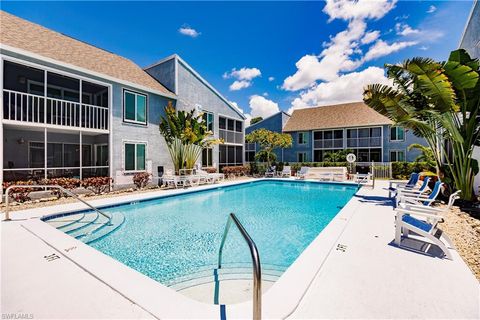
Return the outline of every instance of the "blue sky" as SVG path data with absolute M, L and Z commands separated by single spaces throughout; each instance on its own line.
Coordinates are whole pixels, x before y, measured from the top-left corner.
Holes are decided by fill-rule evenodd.
M 359 100 L 364 85 L 373 82 L 388 83 L 381 69 L 384 63 L 395 63 L 414 56 L 426 56 L 441 60 L 446 59 L 449 52 L 457 47 L 472 5 L 472 1 L 399 1 L 391 0 L 367 1 L 334 0 L 325 2 L 58 2 L 1 2 L 2 9 L 26 19 L 126 57 L 143 67 L 173 53 L 179 54 L 226 97 L 252 116 L 267 116 L 279 110 L 291 111 L 297 108 Z

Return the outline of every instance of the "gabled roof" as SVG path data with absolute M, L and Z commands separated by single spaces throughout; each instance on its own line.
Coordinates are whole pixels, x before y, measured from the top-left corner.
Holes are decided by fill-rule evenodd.
M 335 105 L 317 107 L 294 110 L 290 118 L 284 128 L 284 132 L 303 131 L 322 129 L 368 126 L 377 125 L 388 125 L 393 124 L 391 120 L 372 109 L 362 102 L 354 102 Z
M 113 78 L 114 82 L 117 79 L 128 84 L 136 85 L 143 89 L 151 90 L 156 93 L 171 97 L 176 96 L 153 78 L 140 67 L 129 59 L 120 56 L 36 24 L 25 20 L 0 10 L 0 43 L 3 49 L 8 49 L 10 47 L 24 51 L 76 67 L 106 76 L 106 79 Z
M 184 60 L 177 54 L 173 54 L 160 60 L 144 68 L 146 70 L 154 67 L 165 62 L 173 59 L 184 66 L 191 73 L 201 82 L 223 101 L 240 116 L 244 119 L 246 119 L 246 117 L 241 109 L 240 109 L 234 105 L 219 92 L 192 67 Z M 178 82 L 175 85 L 178 91 Z
M 258 126 L 256 125 L 260 124 L 266 120 L 267 120 L 276 116 L 280 114 L 283 114 L 290 118 L 291 116 L 291 115 L 284 111 L 280 111 L 263 119 L 257 122 L 246 127 L 246 129 L 253 126 Z

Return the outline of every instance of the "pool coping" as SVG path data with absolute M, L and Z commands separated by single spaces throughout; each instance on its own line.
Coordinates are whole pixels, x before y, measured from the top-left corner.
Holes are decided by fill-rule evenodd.
M 226 306 L 223 310 L 217 305 L 202 303 L 189 298 L 174 290 L 148 277 L 82 242 L 71 237 L 40 220 L 40 218 L 52 215 L 52 211 L 58 214 L 82 210 L 81 205 L 73 204 L 62 205 L 11 212 L 13 217 L 31 218 L 21 222 L 22 226 L 82 269 L 126 298 L 158 318 L 222 318 L 221 313 L 225 312 L 227 318 L 250 318 L 252 313 L 252 302 L 250 301 Z M 323 263 L 334 248 L 338 239 L 341 235 L 354 213 L 359 203 L 358 199 L 354 196 L 347 203 L 307 247 L 266 293 L 262 295 L 263 318 L 285 318 L 293 313 L 308 290 L 315 277 L 321 270 Z M 139 201 L 144 201 L 204 191 L 265 180 L 296 181 L 291 179 L 274 179 L 255 179 L 229 182 L 218 185 L 202 186 L 186 190 L 156 191 L 151 193 L 137 194 L 94 200 L 90 202 L 94 205 L 101 207 L 116 205 Z M 354 183 L 336 182 L 323 182 L 304 180 L 308 182 L 327 184 L 341 184 L 358 186 Z M 356 194 L 363 190 L 359 189 Z

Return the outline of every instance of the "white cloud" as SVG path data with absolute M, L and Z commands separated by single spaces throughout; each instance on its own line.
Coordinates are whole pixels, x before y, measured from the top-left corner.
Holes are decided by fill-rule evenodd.
M 411 28 L 408 24 L 400 23 L 396 23 L 395 26 L 395 28 L 397 35 L 406 36 L 407 36 L 420 33 L 420 30 Z
M 432 13 L 436 11 L 437 10 L 436 6 L 433 5 L 432 4 L 426 12 L 428 13 Z
M 380 31 L 376 30 L 374 31 L 367 32 L 361 40 L 361 43 L 364 44 L 368 44 L 376 40 L 380 35 Z
M 254 95 L 250 97 L 249 104 L 251 110 L 249 115 L 253 118 L 254 117 L 260 117 L 265 118 L 270 116 L 280 111 L 278 104 L 262 96 L 258 95 Z
M 250 68 L 244 67 L 240 69 L 233 68 L 230 72 L 226 72 L 222 75 L 224 79 L 234 78 L 236 79 L 229 87 L 231 91 L 240 90 L 244 88 L 250 87 L 252 83 L 252 79 L 261 76 L 261 71 L 257 68 Z
M 194 29 L 186 25 L 178 29 L 178 32 L 184 35 L 195 38 L 199 36 L 201 33 Z
M 262 95 L 265 97 L 267 97 L 269 95 L 268 92 L 264 92 Z
M 375 44 L 371 46 L 367 52 L 364 57 L 364 61 L 372 60 L 380 57 L 385 56 L 398 51 L 404 48 L 418 44 L 418 41 L 408 41 L 394 42 L 389 44 L 382 40 L 378 40 Z
M 348 21 L 348 25 L 346 29 L 331 37 L 330 42 L 324 44 L 325 49 L 318 55 L 310 54 L 304 56 L 298 60 L 296 64 L 297 70 L 294 74 L 284 79 L 282 87 L 285 90 L 294 91 L 304 89 L 314 85 L 316 81 L 332 81 L 338 77 L 341 72 L 353 71 L 363 63 L 361 57 L 354 57 L 362 54 L 362 50 L 359 48 L 361 44 L 367 44 L 376 40 L 380 34 L 376 31 L 371 31 L 365 34 L 367 27 L 366 19 L 380 19 L 395 7 L 397 0 L 379 0 L 375 1 L 367 0 L 327 0 L 326 4 L 323 10 L 329 17 L 329 21 L 336 19 Z
M 392 9 L 395 7 L 397 0 L 374 0 L 376 1 L 368 0 L 329 0 L 326 4 L 323 10 L 330 17 L 329 21 L 336 19 L 348 20 L 351 19 L 380 19 Z
M 422 46 L 418 49 L 425 51 L 429 49 L 429 47 L 427 46 Z
M 261 71 L 257 68 L 250 68 L 244 67 L 238 70 L 234 68 L 230 73 L 223 74 L 227 77 L 231 77 L 235 78 L 239 80 L 252 80 L 253 78 L 261 76 Z
M 268 81 L 270 81 L 271 82 L 275 80 L 276 79 L 272 76 L 270 76 L 269 78 L 268 76 Z
M 291 108 L 287 111 L 290 113 L 297 109 L 318 106 L 335 104 L 348 102 L 361 101 L 365 85 L 374 83 L 387 84 L 392 85 L 391 81 L 385 77 L 384 70 L 383 68 L 375 67 L 370 67 L 362 71 L 354 72 L 343 75 L 332 81 L 321 83 L 301 93 L 300 96 L 293 100 Z
M 247 88 L 251 86 L 251 82 L 246 80 L 236 80 L 229 86 L 229 90 L 232 91 L 237 91 L 242 89 Z

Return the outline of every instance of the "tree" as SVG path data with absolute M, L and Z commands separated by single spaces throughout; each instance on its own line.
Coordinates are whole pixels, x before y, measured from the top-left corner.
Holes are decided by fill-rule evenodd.
M 255 117 L 251 119 L 250 124 L 251 125 L 252 125 L 259 122 L 263 120 L 263 117 L 262 117 L 258 116 L 260 117 Z
M 428 166 L 432 167 L 432 168 L 436 166 L 436 163 L 435 158 L 433 152 L 429 147 L 416 143 L 415 143 L 408 146 L 407 149 L 409 151 L 413 149 L 418 149 L 421 153 L 420 155 L 416 157 L 415 162 L 423 162 L 427 163 Z
M 368 85 L 364 92 L 364 99 L 365 103 L 380 113 L 388 117 L 396 124 L 412 129 L 415 134 L 424 137 L 432 151 L 437 167 L 437 173 L 440 175 L 444 159 L 447 163 L 448 169 L 451 174 L 456 188 L 462 191 L 461 197 L 466 200 L 473 200 L 473 187 L 474 177 L 478 170 L 478 163 L 472 156 L 474 144 L 478 143 L 479 135 L 480 83 L 479 79 L 480 73 L 478 60 L 471 58 L 465 50 L 461 49 L 451 52 L 447 62 L 437 62 L 428 58 L 414 58 L 397 65 L 385 65 L 388 78 L 392 79 L 394 86 L 376 84 Z M 441 156 L 447 154 L 446 145 L 450 145 L 453 152 L 453 158 Z
M 209 131 L 205 120 L 202 113 L 196 115 L 194 109 L 188 112 L 184 111 L 176 111 L 170 101 L 165 108 L 165 117 L 161 116 L 159 128 L 166 142 L 176 173 L 182 168 L 192 169 L 199 158 L 203 148 L 207 148 L 213 144 L 221 143 L 221 140 L 212 138 L 213 132 Z
M 286 134 L 275 132 L 273 132 L 263 128 L 254 131 L 246 135 L 245 140 L 249 143 L 258 143 L 261 149 L 256 156 L 257 160 L 260 156 L 267 161 L 268 167 L 275 158 L 273 151 L 278 148 L 288 148 L 292 146 L 292 138 L 290 134 Z
M 326 152 L 323 158 L 323 161 L 328 162 L 345 162 L 346 160 L 346 158 L 349 153 L 353 153 L 353 151 L 349 149 L 345 149 L 347 150 L 342 150 Z

